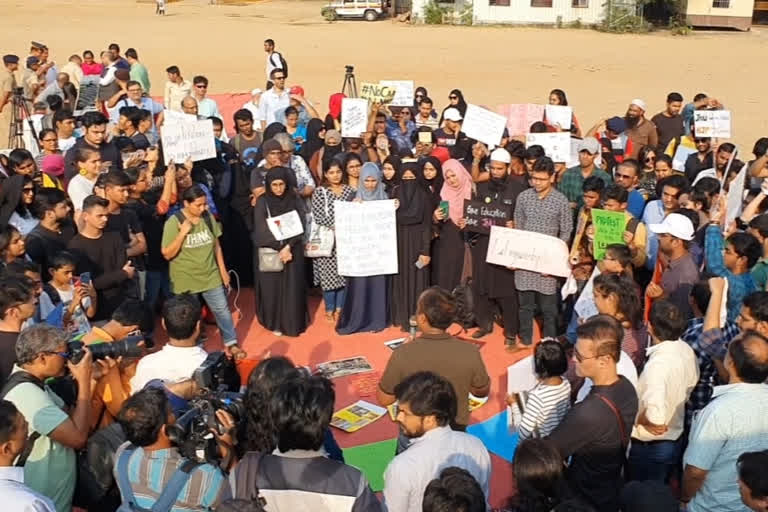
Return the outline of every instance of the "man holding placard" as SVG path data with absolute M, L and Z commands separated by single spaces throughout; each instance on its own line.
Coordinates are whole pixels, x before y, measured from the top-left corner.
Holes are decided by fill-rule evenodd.
M 530 174 L 530 180 L 533 188 L 525 191 L 519 195 L 515 206 L 514 221 L 516 229 L 532 231 L 559 238 L 567 244 L 570 238 L 573 226 L 573 214 L 567 198 L 554 188 L 555 165 L 549 157 L 540 157 L 534 164 Z M 555 337 L 558 333 L 558 280 L 554 277 L 525 270 L 515 270 L 515 285 L 517 289 L 520 304 L 519 317 L 521 342 L 529 347 L 533 340 L 533 322 L 537 307 L 541 312 L 541 335 Z
M 572 209 L 577 212 L 583 205 L 582 187 L 585 179 L 591 176 L 596 176 L 603 180 L 606 185 L 610 184 L 612 180 L 610 175 L 595 165 L 595 161 L 600 151 L 600 146 L 597 140 L 593 137 L 586 137 L 580 142 L 578 147 L 579 165 L 568 169 L 564 174 L 557 188 L 568 200 Z

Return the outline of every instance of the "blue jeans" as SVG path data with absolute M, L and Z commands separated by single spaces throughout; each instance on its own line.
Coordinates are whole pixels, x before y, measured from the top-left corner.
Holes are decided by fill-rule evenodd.
M 664 441 L 642 442 L 633 438 L 628 463 L 629 480 L 650 480 L 665 483 L 678 461 L 682 444 L 682 437 L 675 441 Z
M 147 271 L 146 274 L 145 292 L 144 299 L 147 306 L 154 310 L 159 298 L 165 299 L 171 296 L 169 275 L 167 271 Z
M 231 312 L 228 305 L 226 292 L 223 285 L 212 289 L 201 292 L 200 294 L 211 311 L 214 315 L 218 327 L 220 331 L 222 340 L 225 346 L 237 345 L 237 337 Z
M 325 305 L 325 309 L 327 313 L 331 313 L 337 309 L 342 309 L 345 299 L 346 293 L 346 289 L 347 288 L 343 287 L 335 290 L 323 291 L 323 296 Z

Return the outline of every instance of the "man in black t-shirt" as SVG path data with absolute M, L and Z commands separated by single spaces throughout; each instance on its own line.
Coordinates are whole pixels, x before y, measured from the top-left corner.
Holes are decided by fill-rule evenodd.
M 69 241 L 74 237 L 75 232 L 69 218 L 70 208 L 65 194 L 61 190 L 50 188 L 40 189 L 36 197 L 35 210 L 41 222 L 25 238 L 26 254 L 32 261 L 40 266 L 41 276 L 45 282 L 49 277 L 48 266 L 48 261 L 59 252 L 65 250 Z
M 638 409 L 638 398 L 633 385 L 624 377 L 618 375 L 616 367 L 620 354 L 623 329 L 618 321 L 606 315 L 597 315 L 578 327 L 577 332 L 578 339 L 574 349 L 575 370 L 578 376 L 592 379 L 594 386 L 584 400 L 574 406 L 548 438 L 558 449 L 563 459 L 572 458 L 567 471 L 568 480 L 573 490 L 595 507 L 598 512 L 615 512 L 619 505 L 619 493 L 623 484 L 622 471 L 629 437 Z
M 79 148 L 85 147 L 99 151 L 103 165 L 107 164 L 113 169 L 122 169 L 122 160 L 119 151 L 113 142 L 106 140 L 106 133 L 108 121 L 107 117 L 100 112 L 87 112 L 81 118 L 85 131 L 84 136 L 78 139 L 72 149 L 67 151 L 65 158 L 65 176 L 67 180 L 72 178 L 79 173 L 76 160 Z
M 18 335 L 24 322 L 34 315 L 37 300 L 32 281 L 25 277 L 5 277 L 0 280 L 0 387 L 2 387 L 10 374 L 16 360 L 15 347 Z
M 685 134 L 684 121 L 681 112 L 683 104 L 683 99 L 682 95 L 676 92 L 668 93 L 666 101 L 666 109 L 654 116 L 651 120 L 656 127 L 659 142 L 657 150 L 663 152 L 672 139 L 679 139 Z

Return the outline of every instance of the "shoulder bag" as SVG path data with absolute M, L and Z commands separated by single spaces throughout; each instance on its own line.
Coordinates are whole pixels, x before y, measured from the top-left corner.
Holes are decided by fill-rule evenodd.
M 284 264 L 280 258 L 279 251 L 276 250 L 269 247 L 258 247 L 258 266 L 260 272 L 280 272 L 284 270 Z M 265 205 L 267 210 L 268 217 L 272 217 L 269 211 L 269 207 Z
M 334 231 L 330 228 L 318 224 L 312 215 L 310 226 L 309 235 L 305 247 L 305 256 L 312 258 L 319 257 L 330 257 L 332 253 L 335 239 Z M 323 188 L 324 197 L 325 213 L 326 217 L 329 217 L 328 198 L 328 190 Z

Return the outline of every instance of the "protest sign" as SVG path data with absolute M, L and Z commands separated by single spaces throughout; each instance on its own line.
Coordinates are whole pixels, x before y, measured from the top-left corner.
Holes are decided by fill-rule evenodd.
M 396 106 L 413 107 L 414 101 L 414 82 L 407 80 L 404 81 L 388 80 L 386 81 L 380 81 L 378 85 L 395 88 L 396 92 L 391 102 L 391 106 Z
M 360 97 L 368 100 L 371 102 L 378 102 L 384 104 L 389 103 L 394 99 L 396 92 L 396 88 L 385 85 L 363 82 L 361 88 Z
M 678 145 L 673 158 L 672 168 L 677 171 L 684 172 L 685 168 L 685 163 L 689 155 L 698 152 L 695 148 L 688 147 L 681 144 Z
M 726 201 L 726 211 L 725 224 L 726 230 L 731 224 L 741 213 L 743 205 L 745 179 L 746 180 L 747 165 L 743 165 L 740 171 L 730 184 Z
M 86 112 L 96 110 L 96 101 L 98 97 L 100 77 L 98 76 L 94 76 L 84 76 L 80 81 L 77 99 L 75 106 L 74 113 L 75 116 L 79 116 Z
M 506 105 L 502 105 L 497 108 L 497 112 L 502 115 L 507 119 L 507 126 L 510 136 L 523 135 L 528 133 L 531 125 L 535 122 L 543 120 L 545 109 L 544 105 L 534 104 L 510 104 Z
M 165 163 L 166 165 L 172 161 L 176 163 L 182 163 L 189 159 L 193 161 L 198 161 L 216 157 L 215 141 L 212 122 L 209 118 L 205 120 L 171 124 L 163 127 L 161 134 Z
M 367 130 L 368 116 L 368 100 L 360 98 L 345 98 L 342 100 L 341 123 L 341 131 L 342 137 L 360 137 L 362 133 Z
M 595 278 L 600 272 L 599 268 L 595 266 L 594 270 L 574 305 L 574 310 L 580 319 L 587 319 L 595 315 L 599 314 L 599 312 L 594 301 L 593 291 Z
M 461 130 L 468 137 L 480 141 L 492 148 L 500 144 L 503 133 L 506 123 L 506 118 L 500 115 L 473 104 L 468 103 Z
M 547 123 L 552 126 L 559 125 L 560 128 L 564 130 L 570 130 L 572 121 L 572 109 L 570 106 L 550 105 L 549 104 L 545 106 L 545 118 Z
M 507 221 L 511 219 L 511 210 L 486 204 L 481 201 L 476 201 L 464 200 L 464 217 L 467 223 L 466 226 L 466 231 L 488 234 L 492 225 L 504 226 Z
M 486 257 L 486 262 L 513 268 L 527 270 L 553 276 L 567 277 L 571 272 L 569 261 L 569 250 L 567 244 L 559 238 L 529 231 L 520 230 L 497 226 L 491 226 L 489 245 Z
M 381 201 L 349 202 L 336 201 L 335 206 L 335 225 L 338 274 L 344 276 L 369 276 L 398 273 L 397 240 L 395 220 L 395 206 L 393 200 L 379 200 Z
M 174 111 L 169 109 L 163 110 L 164 118 L 164 125 L 188 122 L 193 122 L 197 121 L 197 116 L 180 112 Z
M 304 227 L 301 219 L 295 209 L 278 216 L 269 216 L 267 219 L 267 224 L 270 231 L 277 241 L 282 241 L 300 235 L 304 233 Z
M 526 137 L 526 148 L 535 145 L 540 145 L 544 150 L 546 155 L 555 162 L 568 162 L 571 158 L 571 141 L 569 132 L 556 132 L 552 133 L 548 132 L 546 133 L 529 133 Z
M 695 110 L 694 115 L 695 137 L 726 138 L 731 138 L 731 112 L 727 110 Z
M 591 210 L 594 229 L 593 253 L 596 260 L 600 260 L 604 259 L 606 246 L 612 244 L 625 244 L 623 238 L 623 234 L 625 230 L 627 221 L 624 212 L 616 212 L 593 208 Z

